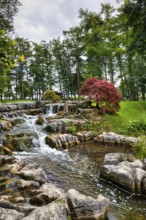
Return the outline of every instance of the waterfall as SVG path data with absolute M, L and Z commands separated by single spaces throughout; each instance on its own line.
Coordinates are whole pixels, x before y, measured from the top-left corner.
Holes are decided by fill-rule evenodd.
M 64 103 L 50 103 L 52 104 L 48 104 L 44 105 L 43 109 L 43 113 L 49 115 L 50 116 L 58 114 L 59 111 L 63 111 L 64 107 Z
M 69 156 L 68 152 L 66 151 L 64 151 L 64 152 L 51 147 L 45 143 L 45 139 L 46 133 L 44 130 L 44 126 L 47 124 L 41 125 L 43 126 L 38 125 L 35 123 L 38 116 L 33 116 L 25 115 L 25 122 L 22 126 L 22 128 L 27 128 L 37 133 L 39 138 L 38 139 L 34 137 L 33 136 L 32 143 L 32 148 L 31 152 L 14 152 L 14 155 L 17 157 L 26 157 L 31 156 L 29 157 L 38 156 L 45 156 L 49 158 L 53 161 L 58 161 L 63 162 L 67 160 L 68 161 L 72 161 L 72 160 Z M 53 110 L 53 107 L 58 105 L 55 105 L 51 104 L 51 110 Z M 51 115 L 51 111 L 46 115 L 43 116 Z M 59 108 L 61 106 L 58 106 L 58 110 Z

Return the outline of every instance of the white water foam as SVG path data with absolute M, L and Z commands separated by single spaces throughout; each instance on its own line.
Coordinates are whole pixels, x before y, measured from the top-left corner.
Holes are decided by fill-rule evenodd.
M 31 116 L 25 115 L 25 120 L 26 120 L 23 126 L 27 126 L 31 129 L 37 133 L 39 138 L 38 139 L 34 138 L 33 137 L 32 144 L 32 151 L 30 152 L 14 152 L 14 155 L 17 157 L 24 157 L 22 158 L 28 157 L 26 158 L 43 156 L 50 158 L 53 161 L 58 161 L 62 162 L 67 160 L 68 161 L 72 161 L 68 153 L 68 151 L 61 151 L 51 147 L 45 143 L 45 138 L 47 134 L 43 131 L 44 128 L 46 124 L 42 126 L 35 123 L 38 116 Z M 44 116 L 49 116 L 50 116 L 51 113 L 48 114 Z

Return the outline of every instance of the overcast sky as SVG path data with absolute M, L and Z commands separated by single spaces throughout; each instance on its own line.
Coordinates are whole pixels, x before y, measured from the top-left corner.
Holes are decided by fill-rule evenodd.
M 20 0 L 23 6 L 20 6 L 18 14 L 16 15 L 14 23 L 15 27 L 15 31 L 17 35 L 26 39 L 26 38 L 32 41 L 41 42 L 42 40 L 49 41 L 54 38 L 61 36 L 64 30 L 68 30 L 79 23 L 78 14 L 80 8 L 95 12 L 99 12 L 101 7 L 100 8 L 101 3 L 110 3 L 113 7 L 118 7 L 121 5 L 117 3 L 118 0 Z

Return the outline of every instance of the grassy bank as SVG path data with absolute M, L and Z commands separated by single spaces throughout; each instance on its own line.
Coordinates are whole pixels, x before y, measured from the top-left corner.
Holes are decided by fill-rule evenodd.
M 120 111 L 113 115 L 110 115 L 106 114 L 106 115 L 102 117 L 103 127 L 106 131 L 112 131 L 123 134 L 126 134 L 127 132 L 126 128 L 134 121 L 139 121 L 146 124 L 146 101 L 124 101 L 126 102 L 121 102 L 121 107 Z

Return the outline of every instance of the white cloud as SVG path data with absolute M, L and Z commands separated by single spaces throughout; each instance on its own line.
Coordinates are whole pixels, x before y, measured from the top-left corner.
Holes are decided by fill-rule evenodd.
M 87 9 L 90 11 L 99 12 L 101 3 L 109 3 L 114 6 L 117 6 L 116 0 L 40 0 L 42 1 L 34 0 L 19 0 L 22 4 L 19 9 L 19 12 L 15 18 L 15 24 L 14 22 L 16 32 L 20 37 L 27 38 L 30 40 L 39 42 L 42 40 L 48 41 L 61 35 L 63 30 L 67 30 L 71 27 L 77 25 L 79 21 L 78 18 L 78 12 L 80 8 Z

